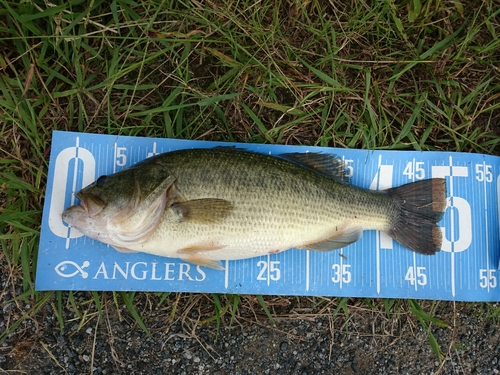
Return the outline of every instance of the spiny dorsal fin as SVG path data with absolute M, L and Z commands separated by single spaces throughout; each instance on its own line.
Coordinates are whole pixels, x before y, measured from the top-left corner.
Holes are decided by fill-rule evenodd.
M 223 149 L 232 150 L 236 150 L 236 149 L 245 151 L 247 149 L 242 148 L 238 148 L 234 145 L 226 145 L 222 146 L 217 146 L 213 148 L 219 150 Z
M 336 155 L 332 154 L 312 153 L 288 153 L 277 155 L 280 157 L 299 164 L 304 167 L 311 169 L 336 180 L 343 181 L 346 179 L 346 166 L 343 160 Z
M 176 203 L 170 206 L 170 209 L 174 210 L 177 214 L 180 222 L 191 221 L 191 222 L 208 223 L 212 223 L 224 219 L 232 212 L 233 208 L 232 203 L 224 199 L 212 198 L 205 198 L 201 199 L 192 200 Z

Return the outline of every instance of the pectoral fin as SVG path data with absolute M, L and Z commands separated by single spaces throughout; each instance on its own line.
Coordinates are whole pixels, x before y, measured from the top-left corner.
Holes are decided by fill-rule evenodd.
M 329 251 L 339 249 L 347 246 L 357 241 L 362 237 L 363 229 L 359 227 L 351 227 L 338 232 L 334 236 L 322 241 L 305 245 L 303 248 L 307 250 L 324 251 Z
M 173 210 L 177 213 L 179 222 L 187 222 L 185 221 L 204 223 L 214 223 L 227 217 L 232 212 L 233 208 L 232 203 L 226 200 L 215 198 L 206 198 L 200 199 L 179 202 L 172 205 L 168 208 Z

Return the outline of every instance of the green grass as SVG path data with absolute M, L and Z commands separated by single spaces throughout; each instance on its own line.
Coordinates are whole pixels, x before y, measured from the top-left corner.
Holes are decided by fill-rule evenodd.
M 218 0 L 210 2 L 168 1 L 133 2 L 129 0 L 45 2 L 0 0 L 0 262 L 10 282 L 22 288 L 13 298 L 34 303 L 30 314 L 21 316 L 1 338 L 18 328 L 23 319 L 32 319 L 47 302 L 60 319 L 60 329 L 64 329 L 63 309 L 74 311 L 81 325 L 105 313 L 108 293 L 88 293 L 84 302 L 67 293 L 38 293 L 33 290 L 41 213 L 52 130 L 71 130 L 111 134 L 283 144 L 298 144 L 375 149 L 442 150 L 476 152 L 500 155 L 500 8 L 495 2 L 420 0 L 359 2 L 327 1 L 275 1 L 263 2 Z M 123 303 L 138 326 L 147 332 L 155 331 L 141 319 L 141 312 L 150 305 L 171 307 L 171 318 L 196 304 L 203 313 L 202 322 L 216 321 L 218 328 L 226 313 L 232 323 L 239 310 L 252 306 L 262 316 L 277 319 L 281 310 L 274 297 L 245 298 L 214 295 L 192 300 L 188 296 L 121 293 L 112 295 L 119 315 Z M 402 313 L 411 313 L 429 333 L 430 346 L 440 359 L 443 355 L 429 328 L 431 324 L 445 324 L 414 301 L 369 300 L 365 305 L 394 319 Z M 323 311 L 323 304 L 335 304 L 334 315 L 341 309 L 349 319 L 349 311 L 359 307 L 348 305 L 348 299 L 299 299 L 301 304 L 310 303 L 312 311 Z M 488 307 L 485 314 L 498 320 L 499 308 Z

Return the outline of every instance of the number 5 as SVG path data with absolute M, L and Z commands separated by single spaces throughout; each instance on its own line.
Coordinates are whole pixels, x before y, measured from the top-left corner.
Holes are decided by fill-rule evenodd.
M 127 157 L 125 153 L 126 149 L 125 147 L 117 147 L 116 143 L 115 145 L 115 159 L 116 165 L 122 167 L 126 165 L 127 161 Z

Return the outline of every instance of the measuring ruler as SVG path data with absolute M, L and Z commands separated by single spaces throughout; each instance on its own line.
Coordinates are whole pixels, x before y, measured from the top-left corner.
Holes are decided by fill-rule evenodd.
M 499 225 L 500 205 L 500 158 L 486 155 L 448 152 L 378 151 L 297 146 L 244 144 L 88 134 L 55 131 L 53 137 L 37 267 L 36 290 L 75 290 L 166 291 L 289 295 L 407 298 L 474 301 L 500 301 L 499 270 L 500 246 Z M 61 212 L 75 202 L 74 193 L 104 174 L 111 174 L 156 154 L 187 148 L 211 148 L 219 146 L 234 146 L 257 152 L 276 154 L 298 152 L 332 153 L 342 158 L 351 184 L 370 189 L 385 189 L 428 178 L 443 177 L 447 183 L 447 210 L 439 225 L 443 233 L 442 250 L 434 256 L 420 255 L 405 248 L 382 232 L 366 231 L 358 242 L 339 250 L 324 252 L 291 249 L 282 253 L 235 261 L 223 261 L 224 271 L 198 266 L 174 259 L 139 253 L 123 254 L 105 244 L 92 240 L 62 221 Z

